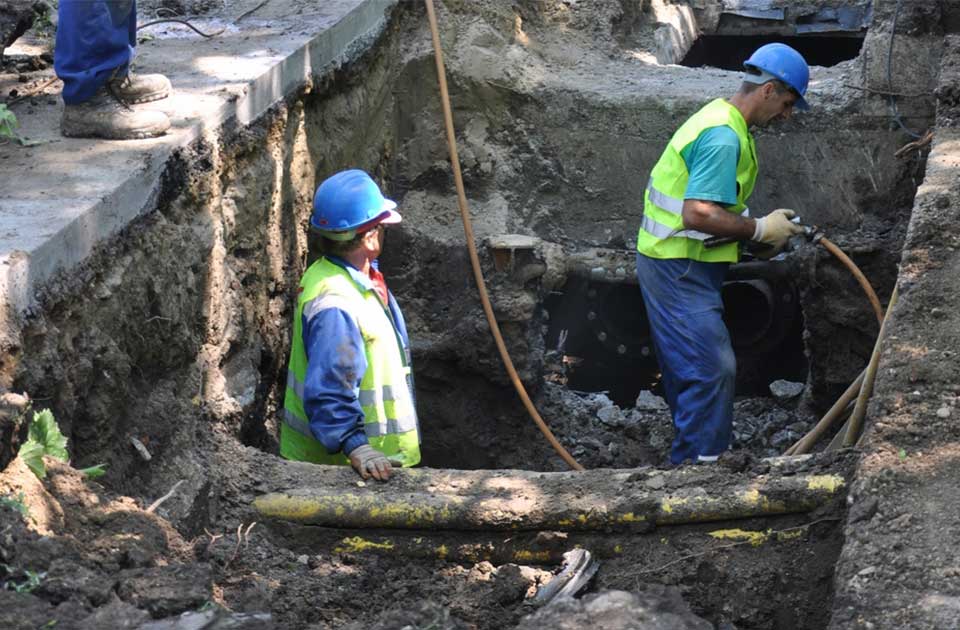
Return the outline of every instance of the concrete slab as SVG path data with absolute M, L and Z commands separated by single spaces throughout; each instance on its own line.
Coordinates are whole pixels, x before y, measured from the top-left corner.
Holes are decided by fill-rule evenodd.
M 309 79 L 353 58 L 368 47 L 385 26 L 387 14 L 398 0 L 327 0 L 319 4 L 287 0 L 262 3 L 249 0 L 221 9 L 232 14 L 190 20 L 202 31 L 220 34 L 206 40 L 180 24 L 158 24 L 141 30 L 136 62 L 138 72 L 162 72 L 171 78 L 176 93 L 169 99 L 137 107 L 159 109 L 170 115 L 174 128 L 164 137 L 150 140 L 112 141 L 62 138 L 59 133 L 60 99 L 49 91 L 10 105 L 20 124 L 19 132 L 36 145 L 26 147 L 9 141 L 0 147 L 0 302 L 4 319 L 19 319 L 35 305 L 37 290 L 57 273 L 76 267 L 99 245 L 156 204 L 161 174 L 174 151 L 232 119 L 246 125 Z M 0 93 L 8 95 L 17 77 L 8 77 L 5 85 L 0 80 Z

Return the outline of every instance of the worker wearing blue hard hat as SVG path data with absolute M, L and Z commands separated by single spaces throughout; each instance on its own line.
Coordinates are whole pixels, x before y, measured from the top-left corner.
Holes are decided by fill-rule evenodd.
M 758 166 L 751 126 L 761 127 L 790 118 L 794 109 L 809 109 L 805 99 L 809 77 L 808 64 L 796 50 L 779 42 L 759 47 L 744 63 L 745 72 L 739 90 L 729 99 L 715 99 L 690 117 L 675 133 L 651 172 L 644 198 L 644 211 L 637 239 L 637 273 L 660 366 L 666 396 L 676 429 L 670 457 L 675 465 L 687 460 L 713 462 L 730 446 L 736 365 L 728 331 L 723 322 L 721 289 L 729 264 L 739 261 L 739 241 L 754 241 L 766 245 L 765 257 L 779 253 L 791 236 L 802 232 L 802 227 L 790 221 L 796 212 L 780 208 L 760 218 L 751 218 L 747 203 L 757 180 Z M 711 237 L 723 237 L 731 242 L 711 248 Z
M 309 267 L 301 279 L 296 305 L 280 442 L 280 454 L 289 459 L 318 463 L 351 465 L 363 477 L 386 481 L 390 476 L 392 467 L 416 465 L 420 460 L 420 438 L 414 399 L 408 335 L 401 311 L 376 263 L 383 246 L 383 226 L 401 222 L 396 203 L 384 197 L 378 185 L 364 171 L 353 169 L 336 173 L 323 181 L 316 191 L 309 227 L 321 238 L 323 255 Z

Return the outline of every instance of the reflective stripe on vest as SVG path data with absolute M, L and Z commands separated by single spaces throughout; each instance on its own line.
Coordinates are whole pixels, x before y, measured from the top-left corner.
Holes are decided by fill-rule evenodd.
M 664 239 L 678 236 L 703 241 L 713 236 L 696 230 L 684 229 L 679 230 L 659 222 L 645 214 L 641 220 L 641 228 L 659 239 Z M 683 200 L 672 197 L 656 189 L 651 179 L 648 183 L 647 189 L 650 200 L 661 208 L 673 214 L 682 216 Z M 751 214 L 747 206 L 739 215 L 747 219 Z
M 288 370 L 287 381 L 286 387 L 293 389 L 297 397 L 302 401 L 304 397 L 304 384 L 296 378 L 292 371 Z
M 306 303 L 303 308 L 302 316 L 309 322 L 315 315 L 321 311 L 336 307 L 352 317 L 350 300 L 338 295 L 332 295 L 321 295 Z
M 321 258 L 306 271 L 300 284 L 301 289 L 294 315 L 294 328 L 284 404 L 280 451 L 284 457 L 319 463 L 346 464 L 347 460 L 343 453 L 328 453 L 314 437 L 303 404 L 307 366 L 307 359 L 302 336 L 303 322 L 330 308 L 340 309 L 355 322 L 362 336 L 367 369 L 353 393 L 363 412 L 364 430 L 371 445 L 387 455 L 401 459 L 407 467 L 420 462 L 418 423 L 410 383 L 409 349 L 405 347 L 390 314 L 374 291 L 358 286 L 346 270 L 327 260 Z
M 408 429 L 402 428 L 411 422 L 416 425 L 416 418 L 407 418 L 406 420 L 396 419 L 398 420 L 390 419 L 383 423 L 378 423 L 368 422 L 364 424 L 364 431 L 368 438 L 372 438 L 383 437 L 392 434 L 405 433 Z M 288 426 L 299 434 L 309 439 L 315 440 L 309 426 L 309 422 L 298 417 L 290 410 L 284 409 L 283 416 L 284 421 Z
M 410 398 L 409 380 L 402 386 L 384 385 L 379 391 L 360 389 L 357 396 L 359 404 L 363 407 L 366 415 L 368 407 L 377 407 L 386 402 L 407 402 Z M 375 422 L 379 426 L 371 428 L 369 422 L 365 429 L 368 436 L 376 436 L 402 432 L 417 429 L 417 419 L 415 414 L 402 414 L 395 418 L 388 418 L 383 422 Z M 304 398 L 304 383 L 299 380 L 292 370 L 288 370 L 286 387 L 292 390 L 301 402 Z M 285 411 L 285 418 L 294 418 L 298 421 L 289 423 L 297 432 L 312 438 L 308 423 L 291 412 Z M 314 314 L 323 309 L 313 309 Z M 409 367 L 404 371 L 409 373 Z M 305 307 L 304 313 L 308 312 Z
M 644 210 L 637 239 L 637 251 L 653 258 L 688 258 L 704 262 L 736 262 L 739 256 L 738 244 L 733 243 L 710 249 L 703 247 L 703 241 L 712 235 L 684 228 L 682 214 L 685 193 L 689 175 L 681 152 L 706 129 L 719 126 L 728 126 L 735 132 L 740 142 L 740 158 L 737 165 L 737 205 L 725 209 L 748 218 L 749 212 L 746 202 L 753 190 L 756 180 L 757 168 L 754 143 L 741 113 L 733 106 L 722 99 L 716 99 L 691 116 L 674 134 L 652 171 L 644 196 Z

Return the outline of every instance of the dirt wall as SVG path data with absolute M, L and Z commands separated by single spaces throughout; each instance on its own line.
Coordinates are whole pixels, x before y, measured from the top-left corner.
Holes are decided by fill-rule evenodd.
M 155 476 L 141 467 L 129 438 L 139 438 L 153 453 L 187 453 L 197 434 L 216 426 L 248 443 L 273 450 L 287 350 L 293 290 L 306 259 L 305 225 L 316 180 L 347 165 L 367 168 L 400 203 L 406 221 L 389 235 L 383 265 L 409 319 L 427 459 L 437 465 L 557 467 L 557 463 L 517 404 L 486 328 L 469 269 L 441 127 L 432 53 L 420 5 L 397 10 L 387 35 L 361 61 L 306 88 L 253 127 L 209 137 L 179 155 L 167 171 L 160 207 L 95 256 L 80 274 L 50 286 L 41 312 L 25 327 L 15 386 L 53 409 L 71 436 L 78 461 L 115 460 L 116 483 L 136 485 Z M 738 82 L 734 73 L 653 67 L 624 53 L 617 34 L 627 19 L 638 29 L 649 14 L 626 12 L 613 1 L 586 6 L 539 2 L 510 9 L 501 3 L 447 4 L 440 7 L 458 140 L 478 241 L 506 233 L 534 235 L 572 251 L 593 245 L 632 250 L 646 176 L 675 127 L 708 98 L 731 94 Z M 862 265 L 882 296 L 889 294 L 910 198 L 923 165 L 922 156 L 892 157 L 904 137 L 888 129 L 889 119 L 859 108 L 865 95 L 838 87 L 856 67 L 851 61 L 823 79 L 822 106 L 812 114 L 756 136 L 763 177 L 751 202 L 761 212 L 780 206 L 797 208 L 806 221 L 820 225 Z M 869 355 L 875 329 L 868 306 L 847 272 L 821 252 L 796 255 L 806 320 L 814 400 L 820 407 L 851 380 Z M 553 286 L 539 277 L 511 278 L 494 274 L 488 250 L 480 248 L 497 310 L 519 371 L 534 394 L 538 394 L 546 314 L 539 306 Z M 182 454 L 171 468 L 202 469 L 203 465 Z M 173 483 L 169 469 L 151 484 Z
M 848 541 L 840 558 L 836 576 L 837 600 L 829 627 L 935 628 L 956 626 L 960 582 L 951 551 L 959 543 L 956 522 L 958 442 L 957 425 L 958 379 L 956 352 L 960 328 L 953 305 L 958 297 L 955 279 L 960 267 L 956 252 L 958 237 L 954 220 L 960 200 L 956 146 L 960 141 L 954 121 L 956 101 L 950 97 L 959 85 L 960 43 L 955 36 L 948 37 L 939 88 L 938 125 L 924 182 L 919 189 L 904 246 L 898 281 L 899 299 L 887 327 L 874 394 L 868 410 L 869 424 L 856 480 L 851 489 L 851 508 L 845 531 Z
M 508 18 L 482 3 L 464 13 L 482 17 L 459 21 L 448 13 L 443 20 L 451 89 L 467 192 L 479 238 L 505 233 L 531 234 L 575 252 L 591 245 L 632 251 L 647 175 L 676 127 L 708 99 L 733 94 L 739 82 L 737 73 L 671 68 L 670 73 L 628 55 L 613 39 L 599 37 L 597 43 L 586 43 L 589 31 L 572 11 L 558 9 L 544 18 L 526 20 L 522 6 L 515 11 L 521 26 L 507 31 Z M 885 101 L 849 87 L 860 84 L 863 59 L 815 71 L 813 110 L 779 126 L 755 131 L 762 175 L 750 204 L 758 215 L 778 207 L 796 208 L 806 223 L 820 226 L 854 258 L 885 300 L 891 289 L 911 200 L 925 166 L 922 151 L 895 158 L 894 154 L 910 138 L 893 128 Z M 810 380 L 813 405 L 822 411 L 859 372 L 869 355 L 878 326 L 862 293 L 849 272 L 823 250 L 808 246 L 792 258 L 807 320 L 806 344 L 812 369 Z M 428 95 L 435 85 L 413 80 L 429 73 L 430 49 L 410 47 L 400 109 L 415 116 L 400 132 L 394 183 L 404 191 L 404 210 L 416 229 L 447 243 L 461 238 L 452 182 L 444 162 L 439 112 Z M 652 18 L 646 12 L 633 16 L 635 31 Z M 554 30 L 563 15 L 564 39 L 559 41 Z M 936 57 L 936 48 L 924 47 L 924 60 Z M 544 294 L 531 285 L 532 300 L 541 302 Z M 597 4 L 600 23 L 612 23 Z M 912 111 L 930 113 L 923 100 Z M 536 335 L 531 319 L 526 339 Z M 601 2 L 612 16 L 616 8 Z
M 295 94 L 249 129 L 225 129 L 179 152 L 165 171 L 158 207 L 93 256 L 80 272 L 51 284 L 42 299 L 43 308 L 24 327 L 14 389 L 29 392 L 37 406 L 50 407 L 70 440 L 72 456 L 78 464 L 108 462 L 107 483 L 125 493 L 151 492 L 189 478 L 170 513 L 186 518 L 207 477 L 202 445 L 215 431 L 269 449 L 275 448 L 276 418 L 285 377 L 292 299 L 306 259 L 306 229 L 316 178 L 350 164 L 367 169 L 382 180 L 392 131 L 390 50 L 397 40 L 388 34 L 379 45 L 359 60 Z M 143 443 L 154 458 L 146 463 L 131 444 L 131 437 Z

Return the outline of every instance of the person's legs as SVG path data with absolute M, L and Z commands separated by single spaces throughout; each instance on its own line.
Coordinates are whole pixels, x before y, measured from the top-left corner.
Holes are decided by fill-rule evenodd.
M 58 22 L 54 63 L 57 76 L 63 81 L 63 99 L 67 105 L 78 104 L 90 100 L 118 69 L 127 67 L 134 54 L 136 23 L 136 14 L 132 0 L 61 0 L 58 7 Z
M 728 333 L 722 319 L 723 308 L 720 292 L 727 265 L 692 261 L 687 259 L 659 260 L 637 255 L 637 273 L 664 382 L 676 429 L 670 460 L 677 465 L 686 459 L 712 459 L 728 447 L 730 438 L 736 365 Z
M 665 397 L 671 411 L 675 413 L 679 384 L 673 370 L 673 362 L 665 361 L 665 356 L 669 350 L 669 346 L 661 333 L 674 320 L 672 301 L 665 296 L 665 291 L 661 288 L 671 286 L 678 277 L 686 273 L 690 261 L 686 259 L 671 259 L 661 260 L 649 258 L 637 253 L 637 276 L 649 323 L 651 339 L 660 368 Z
M 170 94 L 170 81 L 161 74 L 135 75 L 129 71 L 136 41 L 136 0 L 61 0 L 58 10 L 59 16 L 55 54 L 55 70 L 64 83 L 63 93 L 64 108 L 61 124 L 62 134 L 69 137 L 98 137 L 112 139 L 146 138 L 162 135 L 171 126 L 168 117 L 163 112 L 135 110 L 128 105 L 162 99 Z
M 687 352 L 681 365 L 682 378 L 685 385 L 679 392 L 675 420 L 676 427 L 688 427 L 695 428 L 696 433 L 689 439 L 695 443 L 698 461 L 713 461 L 729 447 L 732 425 L 736 370 L 736 362 L 728 332 L 722 318 L 722 308 L 691 314 L 683 320 L 689 332 Z

